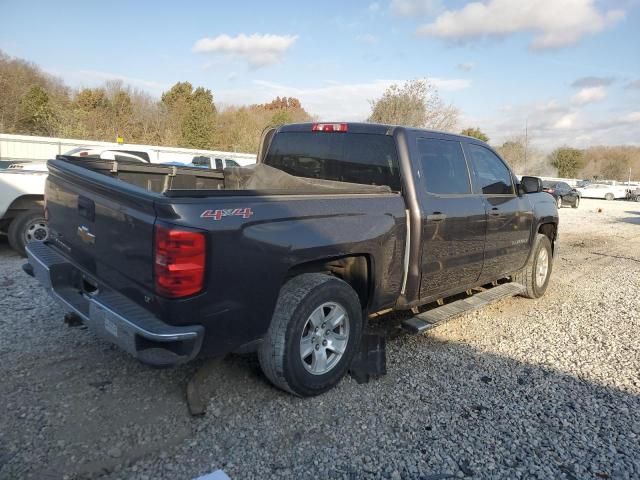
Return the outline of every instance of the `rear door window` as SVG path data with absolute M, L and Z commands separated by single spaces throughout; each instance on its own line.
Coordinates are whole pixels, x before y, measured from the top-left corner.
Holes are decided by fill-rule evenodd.
M 460 142 L 447 140 L 418 138 L 417 144 L 420 157 L 421 175 L 427 192 L 437 194 L 471 194 L 469 172 Z
M 313 178 L 371 185 L 385 185 L 396 191 L 400 191 L 400 176 L 394 137 L 378 134 L 328 133 L 314 132 L 280 132 L 274 136 L 264 163 L 297 177 Z
M 488 149 L 482 146 L 474 144 L 467 144 L 465 147 L 470 157 L 471 162 L 475 175 L 476 190 L 480 193 L 493 195 L 514 194 L 513 182 L 510 171 L 498 156 Z

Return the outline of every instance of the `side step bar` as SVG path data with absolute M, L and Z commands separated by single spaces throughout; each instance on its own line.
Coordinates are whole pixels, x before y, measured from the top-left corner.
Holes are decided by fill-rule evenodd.
M 411 333 L 416 334 L 422 333 L 459 315 L 479 309 L 505 298 L 517 295 L 521 293 L 525 290 L 524 286 L 518 283 L 511 282 L 502 284 L 471 296 L 427 311 L 416 315 L 402 322 L 402 327 Z

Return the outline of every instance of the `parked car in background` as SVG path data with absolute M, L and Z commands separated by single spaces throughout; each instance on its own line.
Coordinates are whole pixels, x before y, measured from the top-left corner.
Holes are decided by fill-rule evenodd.
M 624 198 L 626 197 L 626 187 L 622 185 L 612 185 L 597 183 L 592 183 L 584 187 L 581 187 L 576 189 L 581 196 L 587 198 L 597 198 L 609 200 Z
M 0 233 L 7 236 L 11 247 L 20 254 L 25 255 L 25 245 L 32 240 L 46 240 L 49 233 L 43 209 L 45 181 L 47 177 L 46 165 L 44 170 L 36 169 L 30 170 L 24 164 L 21 168 L 10 168 L 0 170 Z
M 137 161 L 150 163 L 150 152 L 142 149 L 139 150 L 123 149 L 122 150 L 104 147 L 99 147 L 87 146 L 85 147 L 79 147 L 66 152 L 65 155 L 76 156 L 92 159 L 98 159 L 122 161 Z
M 44 187 L 48 172 L 46 162 L 37 160 L 12 163 L 5 169 L 0 169 L 0 233 L 7 236 L 10 246 L 21 255 L 25 255 L 25 245 L 33 240 L 44 241 L 49 237 L 49 231 L 44 210 Z M 131 163 L 149 163 L 149 156 L 147 151 L 124 151 L 88 146 L 74 149 L 67 153 L 85 159 L 100 159 Z
M 632 201 L 640 202 L 640 187 L 636 186 L 630 186 L 627 190 L 627 192 L 626 199 Z
M 219 170 L 230 167 L 236 167 L 241 166 L 235 160 L 218 158 L 207 156 L 195 156 L 192 161 L 192 165 L 197 167 L 208 168 Z
M 191 167 L 207 169 L 220 170 L 231 167 L 240 167 L 241 165 L 233 159 L 224 159 L 205 156 L 197 156 L 193 158 L 192 163 L 187 164 L 175 161 L 169 162 L 163 162 L 162 165 L 173 166 Z
M 47 171 L 46 161 L 40 161 L 36 160 L 36 161 L 21 162 L 9 164 L 6 170 L 14 170 L 35 171 Z
M 544 191 L 552 195 L 556 201 L 558 208 L 560 208 L 564 205 L 570 205 L 574 208 L 578 208 L 580 201 L 580 193 L 565 182 L 547 181 L 542 181 L 543 191 Z

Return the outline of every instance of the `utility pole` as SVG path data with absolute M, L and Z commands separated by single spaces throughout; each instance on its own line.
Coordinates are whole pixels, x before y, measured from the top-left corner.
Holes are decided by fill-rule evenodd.
M 525 124 L 525 135 L 524 156 L 524 174 L 528 173 L 527 170 L 527 165 L 528 145 L 528 117 L 526 117 Z

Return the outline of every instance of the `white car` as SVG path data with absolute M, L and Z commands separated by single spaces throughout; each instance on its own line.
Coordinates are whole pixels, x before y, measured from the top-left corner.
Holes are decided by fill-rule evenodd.
M 76 156 L 91 159 L 100 159 L 122 161 L 136 161 L 150 163 L 151 159 L 151 156 L 149 151 L 142 149 L 137 150 L 126 147 L 122 149 L 115 149 L 112 147 L 106 147 L 87 146 L 83 147 L 78 147 L 67 152 L 63 155 Z
M 44 195 L 45 183 L 48 173 L 45 160 L 10 164 L 6 169 L 0 169 L 0 233 L 7 236 L 10 246 L 21 255 L 25 255 L 25 245 L 31 241 L 37 240 L 42 241 L 48 238 L 49 232 L 44 212 Z M 149 163 L 149 153 L 143 150 L 115 150 L 97 147 L 81 147 L 70 151 L 64 154 L 90 159 L 99 159 Z
M 626 186 L 591 183 L 587 186 L 576 189 L 582 197 L 591 198 L 597 198 L 609 200 L 612 200 L 626 197 Z
M 0 233 L 7 235 L 11 247 L 23 256 L 26 243 L 35 240 L 44 240 L 48 238 L 49 232 L 43 210 L 45 182 L 48 174 L 47 170 L 29 170 L 27 166 L 22 168 L 11 168 L 0 170 Z

